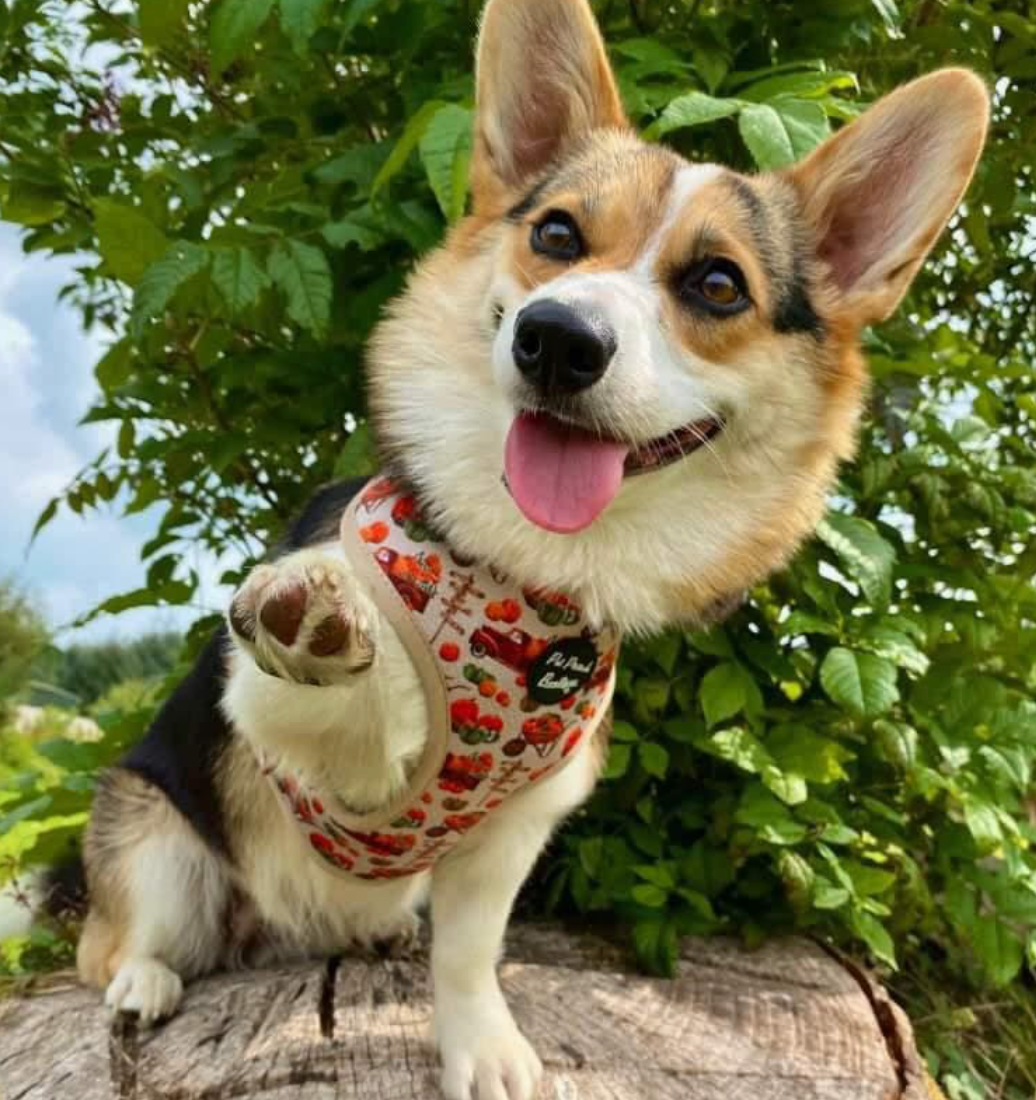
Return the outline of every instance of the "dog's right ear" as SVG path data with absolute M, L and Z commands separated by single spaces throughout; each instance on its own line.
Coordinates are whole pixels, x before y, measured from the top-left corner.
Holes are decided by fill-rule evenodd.
M 565 150 L 593 129 L 628 125 L 597 24 L 587 0 L 489 0 L 484 12 L 479 39 L 477 65 L 477 115 L 472 174 L 472 188 L 476 213 L 494 213 Z

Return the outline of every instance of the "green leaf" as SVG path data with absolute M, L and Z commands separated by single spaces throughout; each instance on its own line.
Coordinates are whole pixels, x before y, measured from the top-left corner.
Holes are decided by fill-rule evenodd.
M 893 37 L 901 37 L 900 27 L 901 23 L 901 17 L 895 0 L 872 0 L 873 7 L 877 10 L 886 28 Z
M 222 247 L 214 250 L 211 273 L 213 282 L 227 303 L 233 316 L 258 303 L 263 291 L 271 285 L 270 277 L 250 250 L 240 247 Z
M 57 513 L 60 503 L 60 498 L 56 497 L 51 499 L 42 511 L 36 521 L 33 528 L 30 540 L 30 544 L 34 542 L 39 533 L 53 520 Z
M 830 127 L 826 113 L 821 105 L 815 102 L 798 99 L 779 99 L 772 104 L 777 111 L 788 135 L 795 160 L 803 158 L 831 134 Z
M 100 199 L 94 202 L 95 226 L 101 255 L 110 270 L 117 278 L 131 286 L 137 286 L 148 267 L 164 255 L 170 245 L 168 239 L 141 210 L 112 200 Z
M 679 129 L 700 125 L 736 115 L 742 108 L 741 102 L 736 99 L 717 98 L 700 92 L 693 92 L 674 99 L 667 105 L 659 119 L 647 129 L 646 136 L 653 138 L 661 136 Z
M 800 855 L 788 850 L 782 850 L 778 859 L 778 866 L 782 881 L 793 908 L 798 912 L 803 912 L 808 909 L 812 896 L 816 876 L 807 860 Z
M 890 660 L 898 666 L 918 676 L 922 676 L 928 671 L 930 664 L 929 658 L 919 649 L 908 635 L 892 627 L 879 623 L 865 631 L 857 640 L 858 644 L 881 656 Z
M 759 168 L 766 170 L 781 168 L 794 163 L 796 156 L 791 138 L 780 115 L 771 105 L 752 104 L 744 108 L 739 115 L 739 128 L 742 138 Z
M 609 747 L 608 761 L 602 773 L 602 779 L 616 779 L 625 775 L 628 770 L 632 753 L 631 745 L 613 742 Z
M 837 741 L 819 734 L 806 726 L 791 723 L 777 726 L 766 738 L 765 747 L 781 770 L 801 776 L 811 783 L 826 785 L 848 778 L 843 765 L 853 758 L 853 752 Z
M 724 662 L 714 667 L 703 678 L 699 691 L 701 703 L 708 725 L 712 727 L 744 710 L 749 714 L 758 713 L 762 708 L 762 698 L 754 679 L 744 667 L 734 662 Z
M 896 667 L 888 660 L 869 654 L 858 653 L 837 646 L 827 654 L 821 667 L 820 676 L 822 686 L 832 700 L 860 717 L 875 717 L 888 711 L 899 698 Z
M 294 240 L 289 240 L 279 244 L 271 254 L 268 263 L 268 271 L 275 284 L 284 292 L 287 298 L 289 316 L 319 339 L 326 335 L 329 325 L 333 286 L 331 270 L 322 249 Z
M 125 383 L 131 375 L 133 367 L 132 350 L 132 345 L 129 340 L 123 339 L 112 345 L 97 364 L 94 371 L 97 381 L 103 390 L 108 391 L 114 390 Z
M 754 781 L 745 788 L 734 816 L 738 823 L 753 827 L 762 839 L 769 843 L 781 846 L 799 844 L 805 837 L 808 831 L 802 824 L 794 819 L 785 804 L 779 800 L 758 781 Z
M 876 958 L 894 969 L 898 969 L 894 945 L 890 935 L 883 925 L 871 914 L 860 911 L 855 911 L 852 916 L 853 929 L 857 935 L 870 949 Z
M 471 111 L 454 104 L 449 104 L 439 109 L 430 120 L 419 141 L 420 155 L 432 188 L 441 209 L 448 221 L 454 222 L 464 213 L 468 175 L 472 152 L 473 115 Z
M 662 915 L 657 915 L 645 920 L 638 921 L 633 927 L 633 939 L 637 956 L 644 967 L 651 971 L 671 978 L 675 973 L 678 945 L 675 926 Z
M 784 772 L 774 766 L 767 766 L 762 771 L 762 779 L 765 786 L 787 805 L 793 806 L 800 805 L 808 799 L 808 788 L 802 776 L 794 773 Z
M 913 767 L 917 759 L 918 737 L 917 731 L 911 726 L 902 722 L 880 719 L 874 723 L 874 731 L 883 757 L 894 766 L 902 770 L 907 770 Z
M 732 727 L 720 731 L 710 736 L 706 749 L 751 774 L 760 774 L 764 768 L 773 763 L 772 758 L 758 739 L 749 731 L 742 727 Z
M 639 904 L 652 908 L 662 908 L 668 900 L 668 892 L 654 884 L 640 884 L 632 888 L 631 893 L 632 898 Z
M 348 34 L 363 20 L 368 17 L 384 0 L 350 0 L 342 21 L 342 34 Z
M 994 985 L 1003 988 L 1012 982 L 1020 971 L 1024 955 L 1024 945 L 1015 932 L 991 915 L 979 916 L 973 927 L 972 944 L 981 964 Z
M 17 180 L 11 184 L 6 196 L 0 203 L 0 216 L 3 220 L 31 227 L 48 225 L 62 216 L 66 208 L 64 193 L 55 187 L 40 186 Z
M 1002 842 L 1004 838 L 1000 822 L 993 806 L 973 797 L 969 797 L 964 806 L 965 823 L 983 854 L 987 854 L 995 850 Z
M 368 423 L 363 421 L 350 435 L 339 454 L 334 469 L 334 478 L 353 478 L 373 474 L 376 468 L 376 460 L 372 435 Z
M 189 12 L 190 0 L 137 0 L 138 20 L 142 42 L 147 46 L 162 47 L 174 40 L 183 26 Z
M 304 53 L 308 47 L 309 41 L 321 24 L 329 0 L 279 0 L 280 23 L 297 53 Z
M 445 105 L 441 101 L 432 100 L 425 103 L 408 121 L 400 137 L 371 185 L 371 195 L 375 195 L 402 170 L 414 149 L 417 148 L 426 130 L 435 116 Z
M 660 779 L 665 778 L 669 764 L 669 753 L 663 746 L 653 742 L 641 742 L 638 748 L 638 754 L 640 762 L 646 772 L 650 775 Z
M 831 513 L 818 525 L 817 534 L 837 555 L 849 574 L 858 582 L 870 602 L 880 609 L 885 608 L 890 600 L 892 573 L 896 558 L 895 548 L 882 537 L 869 521 L 836 513 Z
M 322 227 L 321 234 L 332 247 L 341 249 L 350 244 L 356 244 L 361 251 L 367 252 L 375 250 L 385 243 L 387 236 L 385 227 L 369 205 L 354 211 L 341 220 L 328 223 Z
M 136 290 L 130 324 L 130 332 L 138 338 L 142 335 L 147 322 L 165 310 L 176 293 L 187 281 L 207 268 L 211 254 L 201 246 L 180 240 L 173 244 L 163 256 L 146 270 Z
M 831 636 L 837 636 L 839 631 L 837 626 L 829 621 L 818 616 L 802 611 L 793 611 L 781 625 L 781 630 L 789 635 L 806 634 L 817 634 Z
M 812 99 L 826 95 L 836 90 L 858 90 L 858 83 L 853 73 L 840 70 L 808 70 L 796 72 L 768 75 L 740 89 L 738 95 L 755 102 L 768 102 L 780 111 L 783 103 L 792 100 Z
M 209 41 L 214 73 L 222 73 L 249 46 L 254 46 L 256 36 L 269 16 L 275 0 L 221 0 L 211 16 Z

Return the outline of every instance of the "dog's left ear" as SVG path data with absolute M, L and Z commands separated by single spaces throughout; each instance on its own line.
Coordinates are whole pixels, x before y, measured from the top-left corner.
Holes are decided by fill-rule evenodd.
M 813 231 L 837 309 L 861 325 L 881 320 L 893 312 L 963 196 L 981 153 L 988 125 L 989 97 L 983 82 L 970 71 L 948 68 L 913 81 L 884 98 L 814 151 L 807 159 L 787 172 L 800 195 L 804 214 Z
M 513 196 L 570 146 L 595 128 L 627 126 L 622 105 L 597 24 L 587 0 L 489 0 L 484 12 L 478 46 L 477 73 L 477 116 L 472 176 L 472 188 L 476 212 L 491 212 Z

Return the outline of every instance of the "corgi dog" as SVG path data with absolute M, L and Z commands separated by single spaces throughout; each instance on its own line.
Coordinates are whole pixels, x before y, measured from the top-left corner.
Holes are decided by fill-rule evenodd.
M 588 796 L 602 766 L 618 636 L 704 622 L 785 561 L 814 529 L 840 461 L 851 457 L 866 386 L 860 330 L 892 313 L 962 197 L 982 148 L 988 120 L 988 93 L 976 75 L 950 68 L 895 90 L 789 170 L 748 176 L 716 164 L 691 162 L 631 130 L 588 0 L 489 0 L 479 34 L 471 212 L 417 268 L 376 332 L 369 353 L 369 405 L 384 472 L 366 486 L 337 485 L 321 490 L 282 545 L 244 581 L 220 630 L 138 747 L 101 778 L 84 849 L 90 906 L 77 957 L 82 980 L 105 989 L 108 1005 L 153 1023 L 176 1010 L 185 982 L 221 967 L 341 952 L 352 944 L 407 940 L 430 903 L 435 1032 L 447 1100 L 527 1100 L 536 1092 L 542 1065 L 509 1012 L 495 972 L 513 899 L 555 827 Z

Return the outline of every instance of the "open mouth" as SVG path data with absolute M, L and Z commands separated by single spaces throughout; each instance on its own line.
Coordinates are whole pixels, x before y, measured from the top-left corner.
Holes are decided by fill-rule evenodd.
M 616 496 L 625 477 L 661 469 L 694 452 L 720 434 L 725 424 L 715 417 L 696 421 L 636 447 L 599 435 L 546 414 L 521 412 L 514 420 L 505 445 L 505 479 L 511 495 L 526 518 L 544 529 L 558 533 L 574 533 L 590 525 Z

